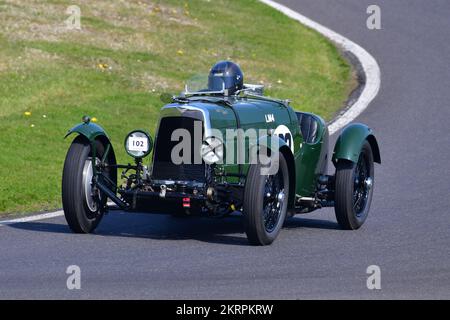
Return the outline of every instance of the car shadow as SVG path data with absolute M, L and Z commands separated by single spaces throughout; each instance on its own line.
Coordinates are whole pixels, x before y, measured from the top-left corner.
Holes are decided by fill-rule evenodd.
M 297 216 L 287 219 L 283 227 L 287 229 L 303 228 L 308 229 L 316 229 L 337 230 L 341 230 L 341 229 L 337 222 L 326 220 L 321 219 L 307 218 Z
M 161 240 L 196 240 L 209 243 L 233 245 L 248 246 L 249 244 L 246 238 L 241 215 L 234 215 L 224 218 L 188 217 L 176 217 L 169 215 L 130 213 L 113 212 L 106 216 L 93 234 L 108 237 L 115 237 L 138 238 Z M 28 222 L 9 225 L 12 228 L 35 232 L 55 233 L 66 234 L 73 234 L 64 221 L 60 223 L 45 222 L 45 220 L 38 222 Z M 315 229 L 340 229 L 337 224 L 330 221 L 307 218 L 294 217 L 286 220 L 283 228 L 290 229 L 300 228 Z
M 112 212 L 105 216 L 95 231 L 94 235 L 110 237 L 142 238 L 160 240 L 195 240 L 212 243 L 234 245 L 249 245 L 244 232 L 241 216 L 234 215 L 224 218 L 190 217 L 177 217 L 170 215 L 135 213 Z M 67 234 L 72 234 L 72 232 L 64 220 L 56 222 L 50 222 L 44 221 L 26 222 L 7 225 L 11 228 L 35 232 Z
M 235 245 L 249 245 L 245 236 L 241 217 L 236 215 L 223 218 L 193 217 L 178 217 L 170 215 L 121 213 L 119 216 L 110 216 L 108 220 L 105 219 L 95 233 L 104 236 L 116 236 L 140 238 L 148 238 L 158 240 L 195 240 L 212 243 Z

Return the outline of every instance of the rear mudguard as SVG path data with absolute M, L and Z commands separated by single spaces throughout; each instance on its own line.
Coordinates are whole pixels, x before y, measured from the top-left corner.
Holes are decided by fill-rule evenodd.
M 332 161 L 335 166 L 339 160 L 344 159 L 352 162 L 357 163 L 359 156 L 360 152 L 365 141 L 367 140 L 371 146 L 375 162 L 381 163 L 381 159 L 380 154 L 378 143 L 372 130 L 368 126 L 359 123 L 355 123 L 347 126 L 342 132 L 338 138 L 336 142 L 333 154 Z

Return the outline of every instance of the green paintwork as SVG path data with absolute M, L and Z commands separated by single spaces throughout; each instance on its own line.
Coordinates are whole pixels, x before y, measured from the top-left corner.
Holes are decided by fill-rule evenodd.
M 338 160 L 343 159 L 351 161 L 355 163 L 358 161 L 359 155 L 363 144 L 367 139 L 371 145 L 374 156 L 374 161 L 381 164 L 380 154 L 378 144 L 372 130 L 368 126 L 359 123 L 355 123 L 348 126 L 343 130 L 338 139 L 335 146 L 332 159 L 335 166 Z
M 65 138 L 72 134 L 73 133 L 77 133 L 82 135 L 86 137 L 90 142 L 94 141 L 97 137 L 102 136 L 106 137 L 109 141 L 109 139 L 104 129 L 98 125 L 90 122 L 86 123 L 82 123 L 77 125 L 68 131 L 68 132 L 65 136 Z
M 292 123 L 290 114 L 288 113 L 289 107 L 280 103 L 276 103 L 269 101 L 253 99 L 240 99 L 233 102 L 233 107 L 236 111 L 239 117 L 240 125 L 243 130 L 255 129 L 274 130 L 280 125 L 284 125 L 288 127 L 292 134 L 294 140 L 299 134 L 298 126 Z M 238 165 L 225 165 L 225 172 L 234 174 L 238 173 Z M 269 142 L 267 137 L 261 136 L 259 138 L 259 143 L 269 148 Z M 250 151 L 254 146 L 246 145 L 244 149 L 246 152 L 246 159 L 248 158 Z M 267 122 L 265 117 L 270 114 L 274 116 L 274 122 Z M 216 128 L 222 124 L 213 120 L 211 124 Z M 243 174 L 246 175 L 249 167 L 248 165 L 244 165 Z M 283 140 L 279 139 L 279 147 L 286 144 Z M 223 127 L 226 128 L 236 128 L 236 126 L 232 127 Z M 235 149 L 235 156 L 237 153 Z
M 321 159 L 325 156 L 328 151 L 328 145 L 324 145 L 324 143 L 328 138 L 328 133 L 325 121 L 317 116 L 314 117 L 318 120 L 317 139 L 312 143 L 308 143 L 304 142 L 295 157 L 295 165 L 297 169 L 296 182 L 296 194 L 306 197 L 313 195 L 316 190 L 317 179 L 322 174 L 326 174 L 326 172 L 322 172 L 321 163 Z

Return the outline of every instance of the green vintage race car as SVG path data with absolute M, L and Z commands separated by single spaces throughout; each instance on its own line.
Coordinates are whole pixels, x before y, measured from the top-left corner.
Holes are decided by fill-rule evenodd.
M 89 233 L 95 229 L 105 213 L 112 209 L 180 215 L 202 215 L 221 217 L 237 212 L 242 213 L 247 236 L 250 243 L 256 245 L 267 245 L 273 242 L 279 233 L 286 218 L 294 215 L 307 213 L 320 208 L 334 206 L 338 224 L 345 229 L 358 229 L 366 220 L 372 199 L 374 179 L 374 162 L 381 163 L 378 143 L 372 130 L 364 124 L 352 124 L 344 128 L 337 141 L 330 159 L 336 168 L 335 175 L 328 175 L 329 149 L 329 134 L 325 121 L 314 114 L 294 111 L 288 100 L 278 100 L 263 96 L 263 86 L 244 84 L 244 76 L 238 65 L 228 61 L 221 61 L 211 69 L 207 84 L 199 90 L 186 89 L 180 96 L 171 96 L 167 105 L 162 108 L 154 142 L 146 130 L 134 130 L 125 137 L 125 150 L 134 160 L 134 164 L 122 165 L 116 163 L 115 152 L 106 132 L 87 117 L 83 117 L 83 122 L 70 130 L 67 135 L 76 134 L 65 159 L 62 183 L 62 198 L 65 217 L 71 229 L 78 233 Z M 153 151 L 151 164 L 142 160 Z M 119 184 L 117 173 L 122 170 Z

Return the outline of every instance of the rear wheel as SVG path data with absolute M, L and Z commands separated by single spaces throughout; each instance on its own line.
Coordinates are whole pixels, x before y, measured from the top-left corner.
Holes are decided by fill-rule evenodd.
M 63 208 L 66 220 L 70 228 L 77 233 L 89 233 L 95 230 L 102 218 L 107 201 L 107 197 L 92 185 L 93 171 L 93 166 L 91 145 L 87 139 L 82 136 L 78 136 L 73 141 L 66 156 L 63 172 L 62 185 L 62 196 Z M 100 141 L 96 141 L 96 163 L 99 163 L 106 149 Z M 110 176 L 108 172 L 105 172 L 106 175 Z
M 374 163 L 372 150 L 368 141 L 365 141 L 360 153 L 359 158 L 357 163 L 353 163 L 348 161 L 339 161 L 336 168 L 335 191 L 335 212 L 337 220 L 342 229 L 353 230 L 360 228 L 367 218 L 371 203 L 373 191 L 374 177 Z
M 261 175 L 261 164 L 251 164 L 246 181 L 244 196 L 244 201 L 243 205 L 245 228 L 248 240 L 253 245 L 269 245 L 275 240 L 279 233 L 285 220 L 287 211 L 289 188 L 289 180 L 287 163 L 282 153 L 279 153 L 279 167 L 277 172 L 272 175 Z

